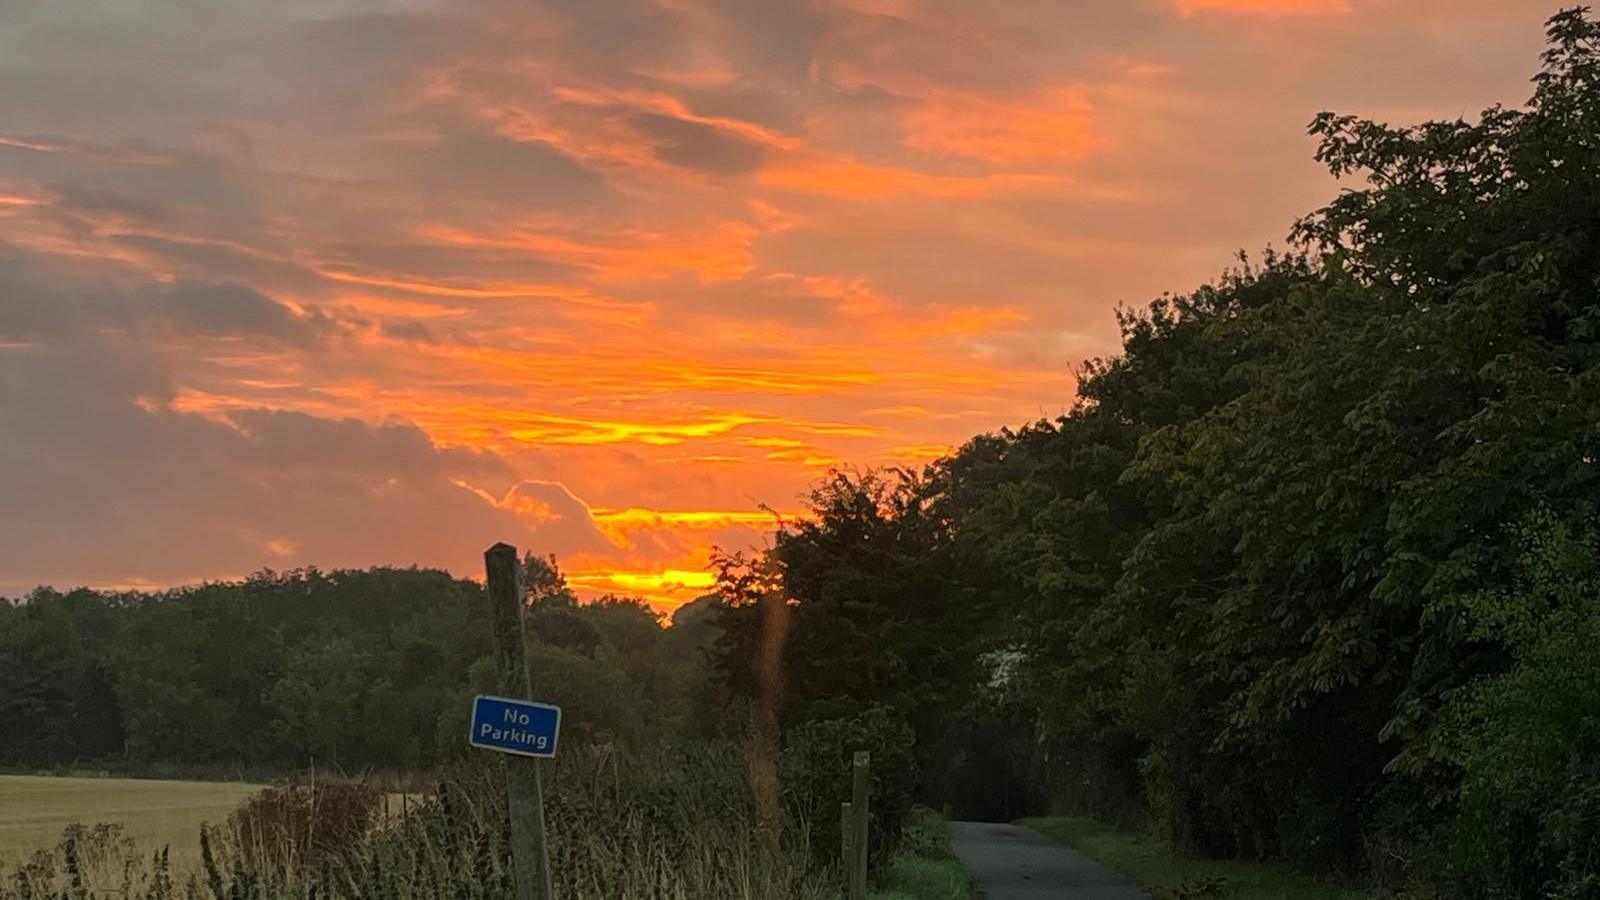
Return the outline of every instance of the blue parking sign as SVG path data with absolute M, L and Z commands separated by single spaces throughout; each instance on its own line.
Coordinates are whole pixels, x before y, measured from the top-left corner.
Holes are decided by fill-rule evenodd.
M 559 707 L 509 698 L 480 695 L 475 698 L 469 742 L 472 746 L 506 753 L 545 758 L 554 757 L 558 738 L 561 712 Z

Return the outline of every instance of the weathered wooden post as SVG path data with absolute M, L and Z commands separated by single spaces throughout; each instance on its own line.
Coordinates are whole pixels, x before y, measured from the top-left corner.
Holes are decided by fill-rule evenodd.
M 870 791 L 870 754 L 866 751 L 856 751 L 853 756 L 852 767 L 852 800 L 850 806 L 852 818 L 851 864 L 848 900 L 866 900 L 869 853 Z
M 508 798 L 511 841 L 517 900 L 554 900 L 544 813 L 540 761 L 535 758 L 508 756 L 503 758 Z M 527 660 L 522 573 L 516 547 L 499 542 L 485 552 L 488 593 L 493 609 L 494 640 L 501 695 L 521 700 L 533 699 L 532 680 Z
M 848 898 L 854 870 L 853 849 L 853 820 L 851 812 L 851 802 L 841 802 L 840 809 L 841 861 L 840 865 L 841 881 L 841 889 Z

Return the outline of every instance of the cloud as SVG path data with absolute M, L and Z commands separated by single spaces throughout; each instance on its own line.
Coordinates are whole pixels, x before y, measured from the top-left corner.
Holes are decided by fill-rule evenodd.
M 1188 16 L 1209 12 L 1215 12 L 1272 16 L 1312 16 L 1345 14 L 1351 11 L 1349 0 L 1174 0 L 1176 7 L 1181 14 Z
M 1093 107 L 1084 89 L 1065 87 L 1047 90 L 1026 98 L 998 100 L 976 95 L 936 93 L 905 116 L 906 146 L 927 152 L 960 155 L 1001 163 L 1045 159 L 1076 159 L 1094 150 L 1100 144 L 1093 130 Z
M 718 175 L 733 175 L 749 173 L 759 167 L 764 155 L 761 147 L 729 135 L 707 124 L 655 113 L 637 113 L 630 121 L 654 143 L 654 156 L 666 163 Z
M 215 337 L 260 337 L 290 343 L 306 343 L 331 334 L 337 327 L 333 320 L 315 309 L 299 313 L 253 289 L 236 283 L 208 284 L 184 280 L 154 288 L 146 292 L 148 306 L 166 327 L 192 334 Z
M 422 199 L 430 208 L 451 209 L 469 202 L 507 208 L 552 207 L 593 199 L 603 188 L 602 179 L 559 148 L 540 140 L 521 140 L 465 129 L 443 133 L 411 154 L 411 176 L 425 193 Z
M 126 291 L 109 284 L 76 279 L 58 269 L 43 268 L 23 253 L 0 247 L 0 337 L 16 340 L 80 337 L 110 330 L 144 337 L 192 337 L 253 339 L 301 345 L 334 335 L 338 327 L 334 320 L 314 309 L 299 312 L 247 286 L 235 283 L 205 283 L 187 280 L 144 284 Z
M 166 379 L 144 359 L 92 341 L 65 347 L 0 351 L 0 461 L 8 475 L 0 496 L 0 569 L 6 589 L 19 590 L 33 583 L 168 583 L 236 575 L 271 561 L 276 565 L 364 566 L 378 563 L 440 565 L 471 574 L 474 554 L 498 539 L 561 555 L 606 549 L 582 505 L 570 501 L 555 518 L 532 518 L 513 507 L 491 504 L 462 484 L 503 484 L 515 476 L 492 453 L 441 449 L 416 427 L 399 422 L 376 426 L 279 411 L 247 410 L 218 418 L 179 412 L 130 394 L 139 387 L 160 393 Z M 92 371 L 68 375 L 75 364 Z
M 561 555 L 585 590 L 642 590 L 663 605 L 690 597 L 705 580 L 709 546 L 759 543 L 762 505 L 791 511 L 822 465 L 917 462 L 974 434 L 1057 411 L 1071 401 L 1073 363 L 1115 348 L 1115 308 L 1211 278 L 1238 247 L 1259 248 L 1337 190 L 1312 158 L 1304 123 L 1324 107 L 1407 122 L 1524 98 L 1548 9 L 1528 0 L 1143 0 L 1127 3 L 937 0 L 313 0 L 138 4 L 137 16 L 70 2 L 0 4 L 0 449 L 0 580 L 161 584 L 294 564 L 433 563 L 475 576 L 482 544 L 502 539 Z
M 140 331 L 107 331 L 93 315 L 115 313 L 114 299 L 187 334 L 271 342 L 298 335 L 300 319 L 248 289 L 177 285 L 90 297 L 41 289 L 10 268 L 0 270 L 0 322 L 10 343 L 0 344 L 0 529 L 0 588 L 14 593 L 37 583 L 77 584 L 168 583 L 236 575 L 270 562 L 276 565 L 434 564 L 470 573 L 474 554 L 496 540 L 511 540 L 531 549 L 564 554 L 602 550 L 606 543 L 582 504 L 563 490 L 559 517 L 533 519 L 502 503 L 485 502 L 479 492 L 517 481 L 509 464 L 489 451 L 439 447 L 427 434 L 403 420 L 372 424 L 284 410 L 245 408 L 210 414 L 179 409 L 179 388 L 164 358 L 143 343 Z M 49 328 L 39 326 L 64 308 Z M 532 490 L 523 484 L 511 496 Z
M 761 172 L 760 182 L 770 187 L 807 194 L 817 194 L 857 199 L 880 199 L 906 195 L 951 198 L 981 197 L 999 192 L 1016 191 L 1049 186 L 1059 182 L 1059 176 L 1039 173 L 1000 173 L 971 176 L 931 174 L 911 169 L 870 164 L 847 158 L 805 160 L 769 167 Z

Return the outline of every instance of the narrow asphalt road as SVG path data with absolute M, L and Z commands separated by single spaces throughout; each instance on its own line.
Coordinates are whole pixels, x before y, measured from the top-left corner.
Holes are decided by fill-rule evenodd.
M 952 849 L 972 874 L 984 900 L 1150 900 L 1149 896 L 1120 874 L 1057 842 L 1032 829 L 1017 825 L 969 822 L 952 822 L 949 827 Z

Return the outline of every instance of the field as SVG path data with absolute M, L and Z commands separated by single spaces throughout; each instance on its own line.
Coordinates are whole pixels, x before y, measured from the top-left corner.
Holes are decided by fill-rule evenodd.
M 63 829 L 72 824 L 118 823 L 146 851 L 170 845 L 174 866 L 182 871 L 198 858 L 198 831 L 202 822 L 221 823 L 245 797 L 263 787 L 255 784 L 109 778 L 0 775 L 0 869 L 5 869 L 60 840 Z

